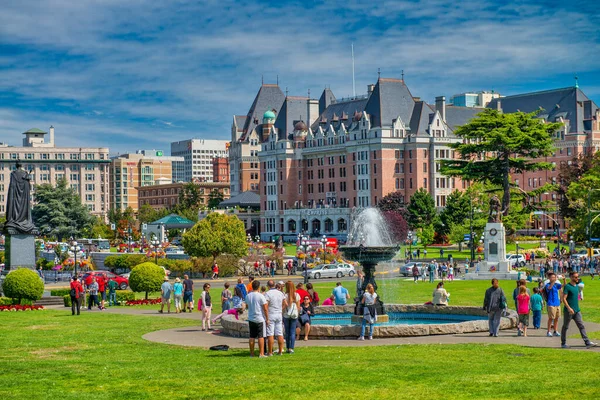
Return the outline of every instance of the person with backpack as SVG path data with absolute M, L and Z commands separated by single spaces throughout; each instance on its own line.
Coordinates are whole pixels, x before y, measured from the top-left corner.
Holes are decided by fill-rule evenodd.
M 118 283 L 114 280 L 110 280 L 108 283 L 109 296 L 109 300 L 108 301 L 110 306 L 114 305 L 116 307 L 117 303 L 116 291 L 118 287 Z
M 488 314 L 489 336 L 497 337 L 499 332 L 502 313 L 506 308 L 506 298 L 502 288 L 499 287 L 498 279 L 494 278 L 491 281 L 492 286 L 485 291 L 484 302 L 483 308 Z
M 82 298 L 84 294 L 83 287 L 75 275 L 71 278 L 70 289 L 71 305 L 72 311 L 72 315 L 75 315 L 75 310 L 77 313 L 77 315 L 80 315 L 80 311 Z
M 311 301 L 311 303 L 314 307 L 319 306 L 320 299 L 318 294 L 314 289 L 312 283 L 307 283 L 306 285 L 306 289 L 310 297 Z

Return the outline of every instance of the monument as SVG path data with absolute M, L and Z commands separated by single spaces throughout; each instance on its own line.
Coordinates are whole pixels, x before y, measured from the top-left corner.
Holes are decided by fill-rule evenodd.
M 3 231 L 6 236 L 5 253 L 7 271 L 18 267 L 35 269 L 35 244 L 34 237 L 39 233 L 32 221 L 31 210 L 31 189 L 29 173 L 23 169 L 20 160 L 16 159 L 16 169 L 11 173 L 6 208 L 6 222 L 4 226 Z
M 468 274 L 467 279 L 489 279 L 493 278 L 502 279 L 516 279 L 517 271 L 511 271 L 510 265 L 506 258 L 506 232 L 501 220 L 502 213 L 500 199 L 495 194 L 490 200 L 490 209 L 484 233 L 485 238 L 484 245 L 484 261 L 480 262 L 479 273 Z

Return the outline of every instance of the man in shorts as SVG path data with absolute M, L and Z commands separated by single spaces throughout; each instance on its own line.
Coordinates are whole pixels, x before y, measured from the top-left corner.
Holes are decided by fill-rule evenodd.
M 185 308 L 186 306 L 190 313 L 193 311 L 193 282 L 186 273 L 186 275 L 184 275 L 183 287 L 184 285 L 184 294 L 183 299 Z
M 285 295 L 282 291 L 277 289 L 273 280 L 269 280 L 267 284 L 269 289 L 265 295 L 268 305 L 269 322 L 266 329 L 268 341 L 268 349 L 267 356 L 273 356 L 274 339 L 276 335 L 277 338 L 279 351 L 276 355 L 282 355 L 284 343 L 283 332 L 283 326 L 282 307 Z
M 254 357 L 255 340 L 258 339 L 258 344 L 260 357 L 266 357 L 264 353 L 264 339 L 266 335 L 266 327 L 269 323 L 268 310 L 268 306 L 267 301 L 263 295 L 259 292 L 260 282 L 256 280 L 252 280 L 252 291 L 246 296 L 245 303 L 247 304 L 248 312 L 249 334 L 249 340 L 250 356 Z
M 164 307 L 166 303 L 167 307 L 168 313 L 170 313 L 170 299 L 173 288 L 169 282 L 169 279 L 166 275 L 164 278 L 164 282 L 161 286 L 161 307 L 159 313 L 163 313 Z
M 553 336 L 551 331 L 553 326 L 554 332 L 554 336 L 560 336 L 557 330 L 558 322 L 560 315 L 560 305 L 561 301 L 560 296 L 560 291 L 562 287 L 561 283 L 557 281 L 557 277 L 556 274 L 551 272 L 549 275 L 549 283 L 545 285 L 544 289 L 546 297 L 548 315 L 547 336 L 549 337 Z

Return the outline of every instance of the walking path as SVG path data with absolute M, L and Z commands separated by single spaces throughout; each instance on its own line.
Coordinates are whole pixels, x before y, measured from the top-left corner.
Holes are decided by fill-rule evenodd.
M 560 337 L 546 337 L 547 318 L 543 316 L 540 330 L 528 329 L 528 337 L 517 337 L 517 329 L 505 330 L 501 331 L 499 337 L 489 337 L 487 333 L 474 333 L 398 338 L 383 338 L 370 341 L 360 341 L 349 339 L 312 339 L 308 341 L 296 340 L 296 347 L 354 347 L 388 345 L 426 344 L 501 344 L 518 345 L 541 348 L 560 348 Z M 208 348 L 215 345 L 227 345 L 231 348 L 245 349 L 248 345 L 247 339 L 230 337 L 220 333 L 220 325 L 215 325 L 215 330 L 206 333 L 201 330 L 200 319 L 201 315 L 199 312 L 175 314 L 165 312 L 161 314 L 156 310 L 142 310 L 131 307 L 117 307 L 108 309 L 104 312 L 110 313 L 146 316 L 160 318 L 198 319 L 199 325 L 158 331 L 146 334 L 142 337 L 147 340 L 160 343 L 194 347 Z M 577 337 L 569 338 L 566 343 L 573 349 L 600 352 L 600 347 L 586 349 L 575 324 L 571 323 L 568 336 L 576 335 Z M 591 332 L 600 331 L 600 324 L 593 323 L 584 321 L 588 334 Z M 562 316 L 558 327 L 562 325 Z

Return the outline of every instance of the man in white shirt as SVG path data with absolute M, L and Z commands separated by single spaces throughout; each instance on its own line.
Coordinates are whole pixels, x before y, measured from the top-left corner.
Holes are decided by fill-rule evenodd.
M 267 356 L 272 356 L 273 354 L 274 338 L 277 337 L 279 350 L 278 355 L 282 355 L 284 343 L 283 330 L 282 305 L 286 295 L 276 288 L 273 280 L 269 280 L 267 284 L 269 289 L 264 296 L 267 300 L 268 306 L 269 323 L 267 324 L 266 331 L 268 342 L 268 352 Z
M 259 351 L 260 357 L 266 357 L 264 353 L 264 338 L 266 334 L 265 324 L 269 323 L 268 305 L 264 296 L 259 292 L 260 282 L 255 279 L 252 283 L 252 290 L 246 297 L 245 301 L 248 307 L 249 339 L 250 356 L 254 357 L 255 340 L 258 339 Z

